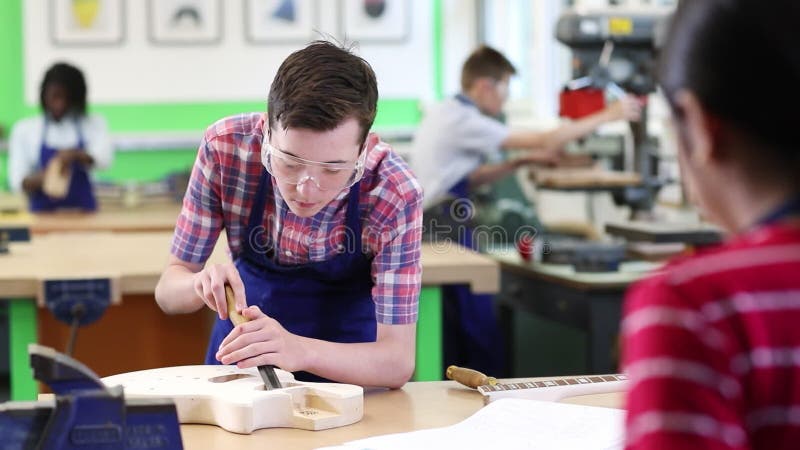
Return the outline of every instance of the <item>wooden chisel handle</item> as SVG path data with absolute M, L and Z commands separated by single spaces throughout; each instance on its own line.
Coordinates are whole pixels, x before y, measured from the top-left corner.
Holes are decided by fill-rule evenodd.
M 225 286 L 226 300 L 229 319 L 236 326 L 249 321 L 243 316 L 236 310 L 234 293 L 230 285 L 226 284 Z M 262 365 L 257 367 L 265 383 L 265 390 L 283 388 L 275 372 L 275 366 L 269 365 Z
M 489 377 L 478 371 L 472 369 L 464 368 L 452 365 L 447 368 L 446 373 L 447 378 L 458 382 L 466 386 L 473 388 L 484 385 L 495 385 L 498 381 L 493 377 Z
M 225 287 L 226 298 L 228 314 L 230 320 L 235 326 L 244 323 L 248 321 L 245 317 L 240 314 L 236 309 L 235 302 L 235 296 L 233 291 L 230 285 L 226 284 Z

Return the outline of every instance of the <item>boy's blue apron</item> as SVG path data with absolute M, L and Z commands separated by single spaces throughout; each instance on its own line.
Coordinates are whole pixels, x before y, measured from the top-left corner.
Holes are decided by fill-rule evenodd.
M 756 222 L 755 226 L 760 226 L 771 225 L 781 221 L 789 217 L 800 215 L 800 194 L 795 194 L 779 205 Z
M 474 369 L 496 377 L 506 376 L 505 344 L 495 316 L 493 296 L 484 294 L 473 294 L 469 285 L 447 285 L 442 288 L 444 325 L 444 352 L 445 366 L 453 364 Z M 444 209 L 436 212 L 433 216 L 451 215 L 455 214 L 473 216 L 470 212 L 457 212 L 452 210 L 453 201 L 465 205 L 470 205 L 468 175 L 449 190 L 451 201 L 437 206 Z M 458 218 L 451 217 L 444 222 L 456 227 L 452 236 L 459 244 L 473 250 L 478 250 L 478 244 L 474 239 L 472 226 L 468 220 L 450 220 Z M 459 94 L 454 97 L 464 106 L 478 107 L 467 95 Z
M 444 349 L 445 367 L 453 364 L 478 370 L 490 376 L 506 377 L 505 344 L 495 316 L 493 296 L 486 294 L 473 294 L 469 285 L 446 285 L 442 287 L 444 324 Z M 467 248 L 478 251 L 478 246 L 474 239 L 472 226 L 465 222 L 459 225 L 460 229 L 455 234 L 458 243 Z M 449 190 L 449 194 L 458 201 L 468 200 L 468 180 L 465 178 Z
M 51 211 L 62 208 L 73 208 L 88 211 L 95 211 L 97 207 L 96 202 L 88 172 L 80 162 L 74 161 L 71 168 L 72 172 L 69 188 L 66 197 L 62 199 L 53 199 L 40 190 L 30 195 L 29 202 L 29 209 L 34 212 L 45 211 Z M 58 154 L 58 149 L 50 147 L 46 144 L 46 133 L 49 120 L 45 119 L 42 134 L 39 159 L 39 170 L 45 170 L 50 160 Z M 76 147 L 78 150 L 85 151 L 85 142 L 80 127 L 76 120 L 75 124 L 78 136 L 78 143 Z
M 235 264 L 244 283 L 248 305 L 257 305 L 266 314 L 275 319 L 290 333 L 312 338 L 341 343 L 372 342 L 376 341 L 376 326 L 375 307 L 372 298 L 371 260 L 362 249 L 362 231 L 359 210 L 359 182 L 351 187 L 349 194 L 342 251 L 330 260 L 291 266 L 278 264 L 274 253 L 276 248 L 269 233 L 263 233 L 264 203 L 272 183 L 270 174 L 263 171 L 247 228 L 247 234 L 242 242 L 242 251 Z M 214 357 L 220 344 L 233 328 L 229 320 L 222 321 L 217 318 L 205 359 L 205 364 L 220 364 Z M 328 381 L 307 372 L 295 372 L 295 378 L 304 381 Z M 266 242 L 255 242 L 257 236 L 265 236 Z

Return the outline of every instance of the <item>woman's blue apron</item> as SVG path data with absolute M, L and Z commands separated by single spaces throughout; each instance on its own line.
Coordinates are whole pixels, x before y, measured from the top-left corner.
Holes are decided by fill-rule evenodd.
M 30 210 L 35 212 L 42 211 L 52 211 L 63 208 L 80 209 L 87 211 L 97 211 L 97 205 L 92 188 L 92 183 L 89 178 L 89 173 L 83 165 L 77 161 L 72 162 L 72 175 L 66 197 L 59 199 L 51 198 L 41 191 L 31 194 L 29 201 Z M 42 129 L 42 142 L 39 152 L 39 170 L 45 170 L 51 159 L 58 154 L 58 148 L 48 147 L 45 138 L 47 131 L 47 118 Z M 80 127 L 76 121 L 75 126 L 78 133 L 78 142 L 77 149 L 83 151 L 86 147 Z
M 53 199 L 40 190 L 30 195 L 29 200 L 29 209 L 34 212 L 49 211 L 64 208 L 79 209 L 87 211 L 93 211 L 97 209 L 96 201 L 87 169 L 79 161 L 74 161 L 71 168 L 72 172 L 69 188 L 66 197 L 62 199 Z M 58 149 L 47 146 L 45 138 L 49 120 L 45 119 L 42 134 L 39 159 L 39 169 L 44 171 L 51 159 L 57 155 Z M 75 125 L 78 135 L 77 149 L 85 152 L 85 142 L 80 127 L 76 121 Z
M 261 177 L 247 228 L 247 233 L 242 242 L 242 251 L 235 264 L 244 283 L 248 305 L 257 305 L 264 313 L 278 321 L 288 332 L 306 337 L 341 343 L 374 342 L 376 338 L 375 308 L 371 293 L 373 285 L 371 274 L 371 260 L 362 249 L 362 231 L 359 210 L 359 182 L 350 188 L 347 206 L 344 237 L 340 252 L 330 260 L 290 266 L 279 264 L 275 255 L 276 247 L 269 232 L 265 233 L 263 225 L 267 189 L 271 189 L 271 177 L 265 170 Z M 205 360 L 205 364 L 220 364 L 214 357 L 220 344 L 233 328 L 230 321 L 216 319 Z M 295 378 L 304 381 L 326 381 L 308 372 L 295 372 Z

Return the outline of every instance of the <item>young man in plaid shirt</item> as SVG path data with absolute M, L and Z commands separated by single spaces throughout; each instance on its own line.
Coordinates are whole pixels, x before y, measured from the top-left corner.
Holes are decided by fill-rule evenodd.
M 319 41 L 290 55 L 279 68 L 269 92 L 268 112 L 245 114 L 222 119 L 209 127 L 201 144 L 172 242 L 171 259 L 156 289 L 156 300 L 166 313 L 189 313 L 206 306 L 218 313 L 205 363 L 237 364 L 241 368 L 272 364 L 304 380 L 331 380 L 362 385 L 400 387 L 409 379 L 414 369 L 416 323 L 420 285 L 421 188 L 401 158 L 369 131 L 375 118 L 378 91 L 374 72 L 366 61 L 333 44 Z M 225 229 L 233 263 L 205 266 L 221 230 Z M 237 308 L 250 321 L 234 328 L 228 320 L 224 286 L 227 282 L 234 290 Z

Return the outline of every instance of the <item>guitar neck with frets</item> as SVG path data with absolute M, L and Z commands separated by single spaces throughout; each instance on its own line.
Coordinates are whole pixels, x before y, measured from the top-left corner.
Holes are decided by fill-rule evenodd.
M 485 404 L 500 398 L 524 398 L 548 401 L 557 401 L 564 398 L 582 395 L 597 394 L 623 391 L 626 387 L 628 378 L 623 374 L 610 374 L 608 375 L 598 375 L 526 381 L 511 383 L 499 383 L 492 385 L 483 385 L 476 388 L 484 397 Z

